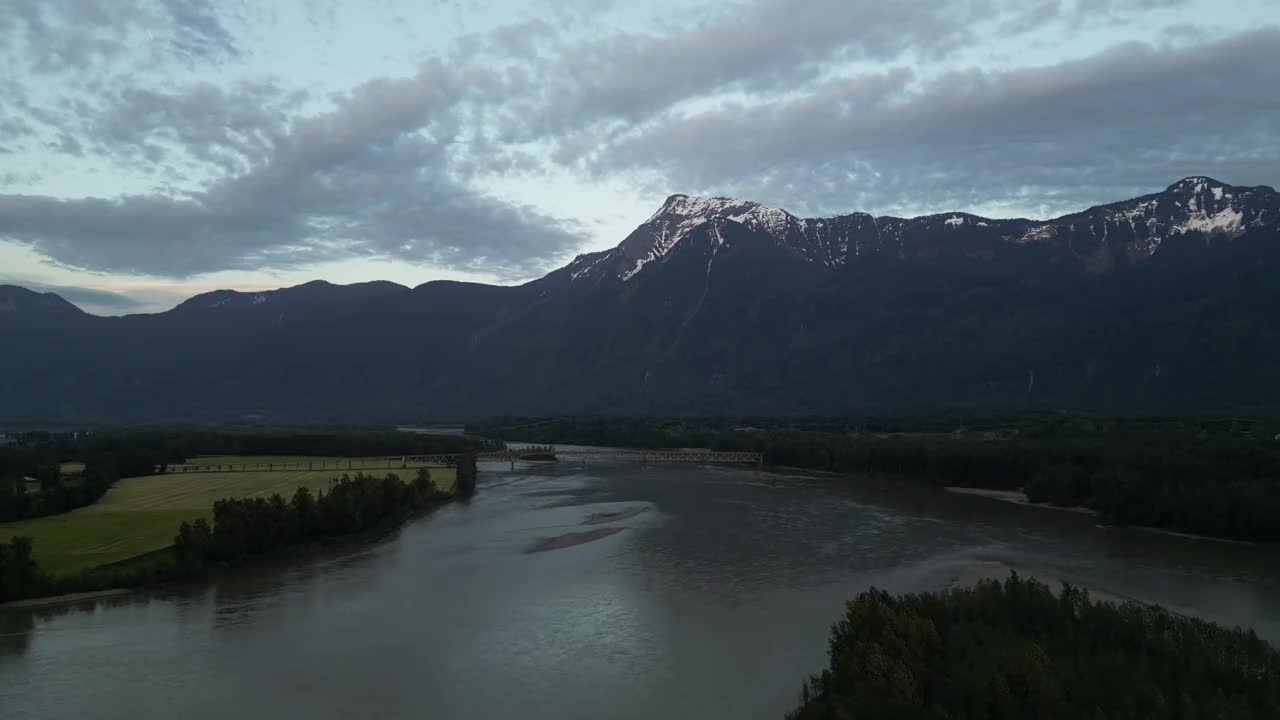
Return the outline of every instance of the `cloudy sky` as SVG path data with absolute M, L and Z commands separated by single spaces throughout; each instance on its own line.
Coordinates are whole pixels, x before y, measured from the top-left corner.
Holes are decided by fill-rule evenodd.
M 442 278 L 508 283 L 530 279 L 582 252 L 613 246 L 674 192 L 742 196 L 810 216 L 859 211 L 908 215 L 959 209 L 995 216 L 1044 217 L 1160 189 L 1186 175 L 1205 174 L 1233 184 L 1280 184 L 1280 1 L 1250 0 L 744 0 L 738 2 L 573 0 L 275 0 L 0 0 L 0 282 L 56 291 L 90 311 L 113 314 L 166 309 L 190 294 L 216 288 L 270 289 L 318 278 L 342 283 L 384 278 L 409 285 Z

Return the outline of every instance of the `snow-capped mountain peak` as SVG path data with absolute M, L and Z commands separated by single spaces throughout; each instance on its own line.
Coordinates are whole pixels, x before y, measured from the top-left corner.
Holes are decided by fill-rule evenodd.
M 1163 191 L 1047 220 L 993 219 L 962 212 L 954 212 L 910 218 L 854 213 L 827 218 L 801 219 L 782 209 L 736 198 L 671 194 L 656 212 L 614 249 L 579 257 L 566 268 L 571 282 L 609 277 L 627 282 L 651 266 L 667 262 L 679 248 L 692 247 L 687 239 L 698 236 L 697 250 L 713 256 L 737 246 L 745 231 L 769 238 L 807 263 L 834 270 L 871 257 L 932 259 L 946 256 L 984 262 L 1006 252 L 1056 255 L 1094 274 L 1150 258 L 1169 239 L 1198 234 L 1208 243 L 1232 239 L 1254 228 L 1271 228 L 1280 224 L 1280 196 L 1270 187 L 1231 186 L 1206 176 L 1190 176 L 1172 184 Z
M 766 206 L 756 202 L 724 197 L 703 197 L 678 194 L 669 197 L 659 209 L 645 222 L 650 223 L 659 222 L 665 219 L 680 219 L 701 218 L 705 221 L 714 218 L 721 218 L 754 227 L 776 235 L 783 233 L 789 220 L 795 220 L 794 216 L 784 210 Z
M 707 223 L 735 222 L 757 231 L 765 232 L 779 241 L 784 239 L 790 226 L 798 224 L 798 220 L 785 210 L 769 207 L 756 202 L 724 197 L 705 197 L 676 194 L 669 197 L 657 211 L 618 247 L 625 259 L 618 276 L 625 281 L 635 276 L 648 264 L 665 257 L 696 229 Z
M 1206 176 L 1189 176 L 1169 186 L 1165 192 L 1172 193 L 1201 192 L 1207 189 L 1211 189 L 1215 188 L 1222 189 L 1227 187 L 1226 184 Z

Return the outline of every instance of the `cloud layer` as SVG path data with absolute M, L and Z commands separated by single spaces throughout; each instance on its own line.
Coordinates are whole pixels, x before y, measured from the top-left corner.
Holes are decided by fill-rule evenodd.
M 974 209 L 1046 214 L 1163 186 L 1185 174 L 1210 174 L 1238 184 L 1275 183 L 1280 151 L 1280 14 L 1263 3 L 1241 0 L 1237 26 L 1207 25 L 1197 0 L 901 0 L 748 1 L 729 5 L 679 5 L 643 24 L 619 24 L 597 15 L 599 3 L 539 5 L 525 18 L 456 36 L 396 68 L 372 66 L 362 79 L 336 90 L 314 73 L 275 74 L 252 58 L 270 51 L 244 5 L 203 0 L 159 0 L 129 5 L 90 0 L 55 4 L 18 0 L 0 18 L 0 56 L 21 71 L 0 81 L 0 236 L 69 269 L 181 278 L 222 270 L 288 269 L 348 258 L 378 258 L 512 279 L 534 276 L 585 245 L 619 240 L 585 235 L 593 207 L 554 215 L 526 198 L 496 193 L 493 178 L 519 181 L 544 193 L 575 189 L 538 187 L 554 176 L 581 184 L 634 182 L 637 191 L 736 194 L 809 212 Z M 307 24 L 331 14 L 306 6 Z M 293 41 L 307 43 L 307 29 L 294 28 Z

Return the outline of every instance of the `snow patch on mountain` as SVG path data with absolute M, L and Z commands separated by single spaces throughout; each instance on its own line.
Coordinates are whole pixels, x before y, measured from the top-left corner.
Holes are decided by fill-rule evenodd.
M 605 261 L 614 256 L 614 251 L 579 255 L 566 268 L 570 274 L 570 281 L 576 281 L 582 277 L 590 274 Z
M 708 221 L 707 217 L 695 216 L 685 218 L 678 223 L 662 222 L 660 227 L 652 234 L 652 241 L 649 245 L 648 250 L 638 257 L 634 258 L 631 267 L 623 270 L 619 276 L 625 282 L 636 275 L 648 264 L 664 257 L 682 240 L 692 231 Z
M 752 203 L 750 208 L 743 212 L 727 216 L 727 219 L 765 232 L 778 239 L 784 237 L 790 225 L 796 219 L 791 214 L 783 210 Z
M 1029 228 L 1020 236 L 1012 240 L 1016 244 L 1023 245 L 1049 241 L 1056 237 L 1058 233 L 1058 227 L 1051 224 L 1034 225 Z
M 1224 233 L 1231 234 L 1241 232 L 1244 227 L 1244 217 L 1242 212 L 1235 208 L 1229 207 L 1215 213 L 1202 213 L 1189 218 L 1185 221 L 1172 227 L 1171 232 L 1181 234 L 1193 231 L 1199 231 L 1209 235 Z

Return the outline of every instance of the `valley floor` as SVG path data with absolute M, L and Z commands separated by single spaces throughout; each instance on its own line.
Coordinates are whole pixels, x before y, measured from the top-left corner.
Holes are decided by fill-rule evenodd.
M 301 486 L 315 493 L 326 490 L 344 472 L 331 469 L 311 471 L 202 473 L 168 474 L 121 479 L 95 504 L 65 513 L 0 525 L 0 537 L 29 536 L 34 540 L 34 557 L 40 568 L 53 576 L 70 576 L 95 567 L 127 561 L 171 547 L 180 524 L 202 518 L 211 519 L 213 502 L 226 498 L 267 498 L 276 493 L 287 499 Z M 431 476 L 437 487 L 452 493 L 456 481 L 454 468 L 430 467 Z M 408 482 L 418 468 L 412 467 L 406 470 L 386 469 L 365 472 L 395 473 Z M 216 457 L 217 464 L 244 462 L 267 462 L 262 458 Z M 290 457 L 291 461 L 308 458 Z

